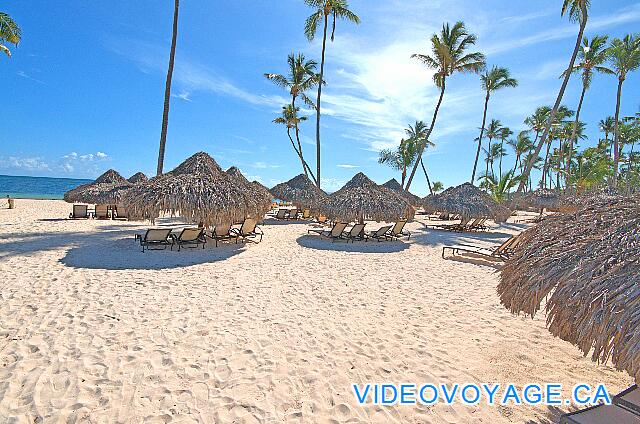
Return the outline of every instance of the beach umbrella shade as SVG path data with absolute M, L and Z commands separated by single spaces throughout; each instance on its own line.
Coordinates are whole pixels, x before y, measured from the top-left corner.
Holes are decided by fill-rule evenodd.
M 582 208 L 592 203 L 596 202 L 612 200 L 619 196 L 615 189 L 605 188 L 606 189 L 601 189 L 585 191 L 579 193 L 567 194 L 563 196 L 559 199 L 559 204 L 558 208 L 560 212 L 567 213 L 573 213 Z
M 116 170 L 110 169 L 91 183 L 82 185 L 65 193 L 63 198 L 66 202 L 75 203 L 73 202 L 98 204 L 113 204 L 119 202 L 124 193 L 133 185 L 125 179 Z
M 541 188 L 528 193 L 522 196 L 515 197 L 513 203 L 520 208 L 526 208 L 530 207 L 538 209 L 550 209 L 557 210 L 560 203 L 560 194 L 556 191 Z
M 504 206 L 499 204 L 483 191 L 468 182 L 458 186 L 449 188 L 436 196 L 434 196 L 428 201 L 430 208 L 443 212 L 459 214 L 467 218 L 489 217 L 497 221 L 504 221 L 511 215 L 511 211 Z
M 425 210 L 425 211 L 430 212 L 432 213 L 440 210 L 438 202 L 440 194 L 430 194 L 428 195 L 422 199 L 420 203 Z
M 305 208 L 309 208 L 315 211 L 322 207 L 328 199 L 326 193 L 320 189 L 304 174 L 300 174 L 286 182 L 278 184 L 269 190 L 275 198 L 292 203 L 298 207 Z
M 133 184 L 141 183 L 144 182 L 148 181 L 148 177 L 143 173 L 142 172 L 138 172 L 133 175 L 126 181 L 128 181 Z
M 394 178 L 381 185 L 393 191 L 401 197 L 405 199 L 408 203 L 415 206 L 421 204 L 421 198 L 403 189 L 402 185 Z
M 393 191 L 377 184 L 371 180 L 363 173 L 358 173 L 339 190 L 330 195 L 323 209 L 323 213 L 332 218 L 348 222 L 353 221 L 371 220 L 380 221 L 392 221 L 402 218 L 413 218 L 415 210 L 408 202 Z
M 242 173 L 238 167 L 232 166 L 225 172 L 232 177 L 237 179 L 243 184 L 251 186 L 251 188 L 260 191 L 265 196 L 272 200 L 272 195 L 267 188 L 258 182 L 254 181 L 250 182 Z
M 502 304 L 514 313 L 524 313 L 532 316 L 540 310 L 542 301 L 546 299 L 547 324 L 551 333 L 578 346 L 586 356 L 591 351 L 593 361 L 606 362 L 609 358 L 617 368 L 628 372 L 640 383 L 640 252 L 640 199 L 619 197 L 614 199 L 601 199 L 573 213 L 553 215 L 521 234 L 517 251 L 502 269 L 498 292 Z
M 240 222 L 247 217 L 261 219 L 269 209 L 271 199 L 252 185 L 243 183 L 238 179 L 222 171 L 213 158 L 206 153 L 200 152 L 189 158 L 173 170 L 165 174 L 152 178 L 147 182 L 133 186 L 126 194 L 125 203 L 132 218 L 155 220 L 162 213 L 178 215 L 192 222 L 208 226 L 219 224 Z

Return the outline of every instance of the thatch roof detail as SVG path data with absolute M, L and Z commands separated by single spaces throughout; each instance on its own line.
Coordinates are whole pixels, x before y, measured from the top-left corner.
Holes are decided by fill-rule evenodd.
M 402 185 L 394 178 L 381 185 L 395 192 L 406 200 L 409 204 L 414 205 L 421 205 L 421 198 L 413 194 L 408 191 L 403 189 Z
M 134 218 L 154 220 L 162 213 L 178 214 L 182 217 L 205 226 L 241 221 L 246 217 L 260 218 L 268 211 L 271 199 L 250 183 L 244 184 L 238 179 L 223 172 L 214 159 L 204 152 L 200 152 L 189 158 L 172 171 L 152 179 L 145 183 L 134 186 L 127 192 L 126 201 L 130 215 Z
M 504 206 L 499 204 L 483 191 L 469 183 L 465 183 L 455 187 L 450 187 L 441 193 L 424 199 L 422 204 L 428 205 L 430 209 L 451 213 L 456 213 L 468 218 L 477 217 L 489 217 L 499 221 L 504 221 L 511 215 L 511 211 Z
M 246 184 L 250 183 L 248 179 L 243 175 L 239 168 L 233 166 L 228 169 L 225 172 L 229 175 L 240 180 L 241 181 Z
M 323 210 L 329 217 L 349 222 L 362 219 L 381 221 L 391 221 L 401 218 L 412 218 L 415 212 L 414 208 L 404 199 L 393 191 L 377 184 L 371 180 L 363 173 L 358 173 L 340 189 L 329 196 L 328 200 L 324 206 Z
M 427 212 L 431 212 L 432 213 L 438 211 L 439 211 L 438 199 L 439 199 L 440 194 L 430 194 L 423 198 L 422 198 L 420 203 Z
M 124 192 L 132 185 L 115 170 L 109 169 L 94 181 L 90 183 L 79 186 L 65 193 L 63 198 L 66 202 L 75 203 L 73 202 L 98 204 L 107 204 L 116 203 L 120 201 Z
M 126 181 L 128 181 L 133 184 L 135 184 L 148 181 L 148 177 L 142 172 L 138 172 L 133 175 Z
M 529 207 L 541 209 L 543 208 L 548 209 L 556 209 L 559 207 L 560 199 L 560 195 L 557 191 L 540 188 L 539 189 L 529 192 L 521 196 L 515 196 L 513 203 L 519 207 Z
M 271 199 L 275 198 L 274 197 L 272 193 L 270 192 L 268 188 L 259 182 L 255 180 L 250 182 L 257 190 L 261 191 L 267 196 Z
M 278 184 L 269 190 L 276 198 L 293 203 L 298 207 L 309 208 L 317 210 L 327 202 L 328 198 L 327 194 L 316 186 L 306 175 L 301 174 L 286 182 Z
M 606 201 L 612 200 L 619 196 L 615 189 L 607 188 L 595 190 L 563 195 L 559 201 L 559 211 L 566 213 L 574 213 L 583 207 L 595 202 Z
M 515 313 L 525 313 L 533 316 L 541 307 L 542 301 L 548 297 L 546 307 L 548 328 L 553 334 L 578 346 L 586 356 L 592 350 L 592 360 L 603 362 L 611 358 L 616 368 L 627 371 L 640 382 L 640 288 L 638 284 L 640 265 L 640 198 L 618 198 L 597 201 L 571 214 L 558 214 L 547 217 L 544 221 L 521 234 L 520 250 L 505 264 L 497 291 L 503 305 Z

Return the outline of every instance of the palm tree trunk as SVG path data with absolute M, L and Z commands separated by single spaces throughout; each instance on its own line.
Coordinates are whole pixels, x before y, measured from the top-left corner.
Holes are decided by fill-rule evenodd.
M 405 166 L 404 165 L 402 169 L 401 180 L 401 185 L 404 190 L 405 179 L 406 180 L 407 167 Z
M 577 128 L 579 124 L 579 120 L 581 109 L 586 91 L 587 86 L 583 83 L 582 91 L 577 109 L 571 136 L 569 143 L 568 150 L 566 158 L 565 171 L 565 181 L 568 188 L 569 183 L 571 163 L 572 155 L 577 136 Z
M 501 142 L 501 146 L 499 162 L 499 171 L 500 179 L 502 179 L 502 169 L 503 153 L 504 143 L 504 139 L 502 139 Z
M 581 10 L 583 19 L 581 20 L 579 32 L 576 41 L 573 53 L 562 83 L 561 87 L 552 110 L 548 118 L 542 138 L 536 147 L 535 152 L 527 163 L 524 172 L 525 178 L 527 178 L 532 170 L 535 159 L 539 154 L 547 140 L 553 122 L 563 97 L 571 75 L 571 70 L 573 69 L 577 55 L 581 45 L 584 31 L 588 18 L 587 11 L 585 5 L 583 4 Z M 521 181 L 516 192 L 519 192 L 523 190 L 525 186 L 524 180 Z
M 490 136 L 488 139 L 488 148 L 487 152 L 486 165 L 485 177 L 488 177 L 489 175 L 489 164 L 491 160 L 491 153 L 492 139 Z
M 511 172 L 513 174 L 515 174 L 515 172 L 518 166 L 520 159 L 520 154 L 517 154 L 516 156 L 516 160 L 513 168 Z
M 551 144 L 551 142 L 547 144 L 547 146 L 546 153 L 543 168 L 542 178 L 540 183 L 540 187 L 542 188 L 546 188 L 547 176 L 549 172 L 549 160 L 548 162 L 550 152 Z
M 420 162 L 421 166 L 427 181 L 430 192 L 430 194 L 434 194 L 433 192 L 431 183 L 427 172 L 422 159 L 421 157 Z
M 157 167 L 157 175 L 161 175 L 163 171 L 164 160 L 168 125 L 171 91 L 172 76 L 174 68 L 175 54 L 177 38 L 178 28 L 179 4 L 179 0 L 175 0 L 174 7 L 172 38 L 168 69 L 165 87 L 164 107 L 159 148 Z
M 440 96 L 433 115 L 430 128 L 428 130 L 424 143 L 421 144 L 417 157 L 421 159 L 425 148 L 430 136 L 436 121 L 438 112 L 442 102 L 445 91 L 446 83 L 446 78 L 443 78 Z M 418 159 L 414 165 L 405 189 L 408 191 L 410 187 L 416 172 L 418 166 L 420 161 Z
M 305 174 L 307 173 L 307 170 L 311 176 L 312 181 L 316 182 L 315 181 L 315 177 L 309 166 L 302 156 L 302 152 L 297 149 L 295 144 L 291 135 L 291 130 L 288 126 L 287 129 L 287 134 L 294 150 L 300 159 L 302 163 Z
M 617 183 L 619 163 L 619 156 L 620 158 L 619 149 L 619 117 L 621 97 L 622 86 L 624 81 L 624 77 L 619 77 L 617 92 L 616 109 L 614 127 L 614 141 L 613 150 L 614 172 L 612 184 L 613 189 L 617 187 Z
M 305 161 L 303 157 L 303 153 L 301 144 L 299 136 L 299 128 L 298 123 L 296 118 L 295 125 L 295 130 L 296 138 L 298 145 L 299 154 L 305 176 L 309 177 L 308 172 L 306 167 L 305 166 Z M 292 94 L 292 105 L 294 112 L 296 109 L 295 103 L 296 101 L 296 96 Z
M 321 155 L 320 146 L 321 142 L 320 135 L 321 100 L 322 88 L 324 80 L 324 76 L 325 56 L 327 35 L 328 19 L 328 15 L 325 13 L 324 19 L 323 38 L 321 58 L 321 64 L 317 96 L 316 109 L 316 154 L 317 158 L 316 160 L 317 164 L 316 168 L 316 184 L 318 188 L 320 188 L 321 174 Z
M 488 103 L 490 97 L 490 93 L 491 92 L 487 91 L 484 107 L 483 117 L 480 134 L 478 141 L 478 145 L 475 160 L 470 183 L 474 185 L 476 171 L 480 153 L 481 149 L 482 139 L 486 122 Z

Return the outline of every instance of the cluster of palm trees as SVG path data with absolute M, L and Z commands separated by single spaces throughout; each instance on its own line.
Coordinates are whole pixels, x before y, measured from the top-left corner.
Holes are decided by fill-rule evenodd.
M 11 16 L 4 12 L 0 12 L 0 51 L 5 53 L 9 57 L 11 57 L 11 50 L 7 46 L 7 44 L 12 44 L 15 46 L 17 46 L 21 39 L 21 30 L 15 21 L 11 17 Z

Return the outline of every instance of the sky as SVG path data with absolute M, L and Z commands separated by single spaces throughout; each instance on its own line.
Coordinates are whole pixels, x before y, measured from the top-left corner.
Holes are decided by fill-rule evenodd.
M 94 2 L 67 0 L 64 8 L 49 0 L 9 1 L 1 6 L 22 28 L 23 38 L 10 59 L 0 56 L 0 86 L 6 100 L 0 132 L 0 174 L 92 178 L 113 167 L 126 177 L 138 171 L 155 174 L 172 25 L 173 0 Z M 336 191 L 357 172 L 363 172 L 380 184 L 400 173 L 377 163 L 379 150 L 397 146 L 407 125 L 418 120 L 430 121 L 439 93 L 432 81 L 433 72 L 409 56 L 430 52 L 429 37 L 447 22 L 464 21 L 468 31 L 478 36 L 475 50 L 485 53 L 488 65 L 506 66 L 520 86 L 493 93 L 487 119 L 496 118 L 515 132 L 525 129 L 523 121 L 537 106 L 553 104 L 561 82 L 558 77 L 567 66 L 579 27 L 560 15 L 561 1 L 391 0 L 350 0 L 350 8 L 362 18 L 360 26 L 339 20 L 334 43 L 328 43 L 322 111 L 322 189 Z M 263 73 L 285 73 L 287 54 L 298 51 L 319 62 L 321 37 L 310 43 L 303 34 L 304 21 L 311 11 L 302 0 L 182 0 L 165 162 L 167 172 L 198 150 L 210 153 L 223 168 L 238 166 L 246 176 L 270 187 L 303 172 L 283 128 L 271 122 L 289 100 L 288 93 L 264 78 Z M 431 140 L 437 145 L 425 152 L 425 162 L 432 181 L 440 181 L 447 187 L 467 181 L 471 174 L 484 101 L 478 74 L 462 74 L 451 77 Z M 593 1 L 586 35 L 603 34 L 618 38 L 639 29 L 640 1 Z M 616 77 L 597 74 L 585 100 L 581 117 L 587 124 L 587 139 L 579 147 L 595 145 L 599 137 L 597 122 L 615 112 Z M 621 109 L 623 117 L 639 111 L 640 74 L 637 70 L 624 83 Z M 304 155 L 315 170 L 315 120 L 313 116 L 301 127 Z M 580 79 L 572 78 L 562 103 L 575 110 L 580 92 Z M 429 193 L 424 175 L 418 173 L 411 189 L 420 196 Z M 504 159 L 506 168 L 515 161 L 512 152 Z

